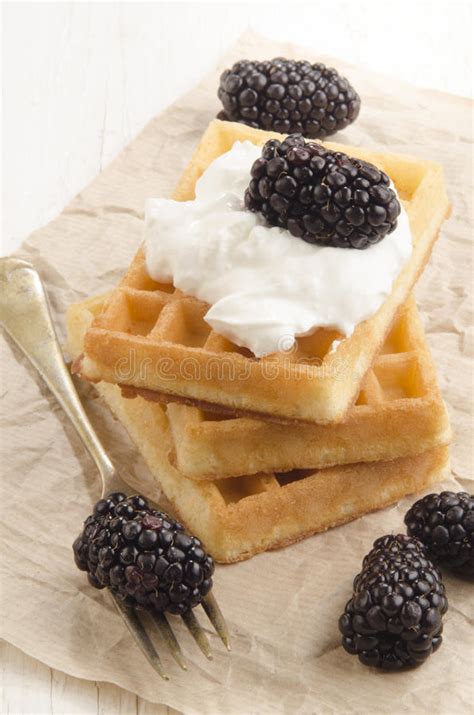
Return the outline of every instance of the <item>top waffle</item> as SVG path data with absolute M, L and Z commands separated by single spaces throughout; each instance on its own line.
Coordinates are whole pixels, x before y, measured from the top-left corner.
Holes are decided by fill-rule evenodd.
M 316 330 L 311 336 L 299 338 L 291 353 L 276 353 L 257 360 L 248 350 L 239 347 L 214 332 L 204 320 L 207 305 L 178 291 L 171 285 L 158 284 L 149 277 L 145 269 L 143 250 L 137 253 L 126 275 L 86 335 L 80 372 L 87 380 L 120 383 L 128 396 L 140 395 L 160 401 L 179 401 L 197 405 L 204 409 L 277 421 L 299 420 L 325 423 L 341 420 L 358 395 L 362 380 L 389 331 L 398 307 L 404 302 L 428 258 L 442 222 L 449 209 L 440 166 L 401 155 L 377 154 L 360 149 L 328 143 L 328 147 L 371 162 L 385 171 L 394 182 L 408 212 L 414 243 L 412 255 L 394 285 L 392 293 L 373 317 L 359 324 L 351 337 L 334 344 L 342 336 L 328 329 Z M 259 145 L 275 135 L 241 125 L 216 121 L 210 124 L 179 184 L 174 196 L 178 200 L 192 200 L 196 180 L 215 158 L 231 148 L 235 141 L 247 139 Z

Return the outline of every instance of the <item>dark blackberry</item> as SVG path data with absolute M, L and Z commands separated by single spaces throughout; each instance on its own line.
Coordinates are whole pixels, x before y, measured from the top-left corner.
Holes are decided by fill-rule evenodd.
M 404 520 L 409 535 L 417 537 L 424 543 L 431 558 L 442 567 L 448 568 L 462 575 L 474 578 L 474 496 L 464 492 L 457 493 L 446 491 L 439 494 L 431 494 L 417 501 L 408 511 Z
M 389 177 L 370 163 L 351 158 L 341 152 L 333 152 L 313 142 L 306 142 L 300 134 L 288 136 L 284 141 L 270 140 L 264 145 L 261 156 L 252 165 L 250 182 L 245 194 L 245 205 L 249 210 L 261 213 L 270 225 L 288 229 L 291 234 L 313 244 L 338 247 L 363 249 L 378 242 L 395 229 L 401 209 L 396 193 L 390 187 Z
M 347 126 L 357 118 L 360 108 L 360 98 L 348 81 L 335 70 L 320 63 L 311 64 L 307 61 L 296 61 L 283 58 L 277 58 L 262 62 L 243 60 L 239 61 L 221 75 L 218 96 L 225 108 L 217 117 L 221 119 L 239 122 L 258 128 L 285 133 L 300 132 L 311 138 L 325 137 Z
M 363 560 L 362 571 L 355 577 L 352 596 L 339 620 L 339 628 L 343 636 L 342 644 L 347 652 L 358 657 L 362 664 L 389 670 L 394 670 L 419 665 L 438 649 L 442 641 L 442 617 L 448 607 L 440 572 L 428 558 L 425 547 L 419 540 L 403 535 L 388 535 L 375 540 L 373 548 Z
M 199 540 L 187 534 L 181 525 L 165 514 L 151 508 L 142 496 L 127 497 L 119 492 L 98 501 L 91 516 L 86 519 L 82 533 L 75 541 L 73 547 L 76 565 L 82 570 L 87 571 L 90 583 L 98 589 L 108 587 L 128 605 L 135 608 L 182 614 L 199 604 L 212 587 L 212 575 L 214 571 L 214 563 L 211 557 L 205 553 Z

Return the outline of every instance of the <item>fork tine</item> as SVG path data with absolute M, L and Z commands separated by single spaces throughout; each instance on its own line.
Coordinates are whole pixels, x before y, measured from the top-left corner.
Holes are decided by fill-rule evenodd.
M 202 601 L 202 605 L 205 612 L 228 651 L 232 650 L 231 649 L 229 632 L 223 615 L 213 594 L 209 593 Z
M 196 618 L 192 610 L 188 610 L 181 617 L 199 647 L 205 656 L 211 661 L 212 658 L 211 648 L 206 635 Z
M 169 680 L 169 676 L 165 673 L 159 656 L 141 621 L 134 611 L 126 606 L 120 599 L 110 592 L 118 611 L 122 617 L 140 649 L 156 672 L 165 680 Z
M 152 616 L 158 628 L 163 639 L 168 646 L 173 657 L 183 670 L 187 670 L 187 666 L 181 649 L 174 633 L 168 621 L 163 613 L 156 612 L 152 612 Z
M 223 615 L 213 594 L 209 593 L 202 601 L 202 605 L 205 612 L 215 629 L 228 651 L 232 650 L 231 649 L 229 632 Z

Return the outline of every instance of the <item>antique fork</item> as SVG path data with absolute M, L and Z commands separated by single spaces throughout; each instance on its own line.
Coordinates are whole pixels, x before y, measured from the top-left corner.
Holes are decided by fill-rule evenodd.
M 48 300 L 39 275 L 32 265 L 22 260 L 7 257 L 0 259 L 0 321 L 7 332 L 31 362 L 56 398 L 76 429 L 83 443 L 97 466 L 102 482 L 102 497 L 113 491 L 127 491 L 97 436 L 84 410 L 64 361 L 51 319 Z M 162 662 L 146 628 L 136 611 L 128 607 L 109 590 L 119 612 L 143 653 L 154 669 L 165 679 L 169 679 L 163 668 Z M 174 658 L 183 669 L 187 669 L 183 654 L 175 635 L 165 615 L 157 612 L 151 614 L 162 637 Z M 227 649 L 231 650 L 228 630 L 222 614 L 213 595 L 208 593 L 202 603 L 205 612 Z M 201 650 L 208 659 L 212 658 L 209 640 L 191 609 L 181 617 Z

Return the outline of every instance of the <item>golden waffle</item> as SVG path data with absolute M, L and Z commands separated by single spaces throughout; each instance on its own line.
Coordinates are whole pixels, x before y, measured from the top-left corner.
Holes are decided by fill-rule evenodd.
M 137 397 L 133 400 L 124 399 L 117 385 L 99 382 L 96 389 L 126 429 L 179 517 L 187 527 L 202 540 L 206 548 L 218 562 L 233 562 L 248 558 L 264 550 L 280 547 L 354 519 L 368 512 L 387 506 L 408 494 L 420 491 L 443 479 L 448 472 L 448 447 L 437 447 L 417 456 L 400 458 L 392 461 L 340 466 L 318 471 L 312 470 L 249 476 L 212 481 L 193 481 L 183 476 L 168 460 L 171 438 L 165 410 L 160 404 Z M 76 359 L 83 349 L 83 337 L 94 316 L 102 309 L 102 299 L 92 299 L 70 308 L 68 317 L 69 351 Z
M 277 353 L 260 359 L 215 333 L 203 319 L 209 306 L 174 289 L 172 285 L 159 284 L 150 279 L 145 269 L 143 250 L 139 250 L 128 272 L 85 338 L 85 355 L 78 368 L 83 377 L 92 381 L 102 380 L 128 386 L 127 396 L 140 395 L 160 401 L 182 401 L 239 416 L 250 416 L 286 422 L 296 420 L 325 423 L 341 420 L 356 398 L 363 378 L 380 349 L 394 319 L 398 307 L 405 302 L 428 257 L 441 225 L 449 210 L 441 167 L 434 163 L 394 154 L 379 154 L 357 148 L 327 143 L 328 147 L 374 163 L 388 173 L 394 182 L 407 210 L 414 241 L 413 253 L 395 283 L 391 294 L 373 317 L 359 324 L 351 337 L 341 341 L 334 350 L 333 342 L 341 336 L 329 329 L 319 329 L 310 336 L 299 338 L 292 353 Z M 276 135 L 236 124 L 215 120 L 209 126 L 174 194 L 177 200 L 192 200 L 195 182 L 211 161 L 230 148 L 236 140 L 248 139 L 259 144 Z
M 436 446 L 449 444 L 451 436 L 449 418 L 438 387 L 436 374 L 413 295 L 398 314 L 396 322 L 363 382 L 358 398 L 342 422 L 330 425 L 300 423 L 285 425 L 245 418 L 230 418 L 181 404 L 168 404 L 167 409 L 174 445 L 172 460 L 185 476 L 196 479 L 218 479 L 260 472 L 277 471 L 281 472 L 304 468 L 322 468 L 336 465 L 392 459 L 421 453 Z

